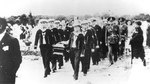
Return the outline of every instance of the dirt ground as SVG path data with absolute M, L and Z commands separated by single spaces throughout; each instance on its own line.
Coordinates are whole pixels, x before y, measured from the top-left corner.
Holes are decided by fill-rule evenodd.
M 57 69 L 56 73 L 52 73 L 46 78 L 42 77 L 44 76 L 44 70 L 41 57 L 39 56 L 25 56 L 23 57 L 23 61 L 17 73 L 16 84 L 149 84 L 150 72 L 150 64 L 149 66 L 150 60 L 150 49 L 145 49 L 146 58 L 147 62 L 147 66 L 145 68 L 143 65 L 140 59 L 134 59 L 133 65 L 130 64 L 131 58 L 131 56 L 125 56 L 120 60 L 119 60 L 114 64 L 112 66 L 108 66 L 110 65 L 108 60 L 107 58 L 99 63 L 99 65 L 95 65 L 93 66 L 91 62 L 91 67 L 89 72 L 88 72 L 87 76 L 83 76 L 83 73 L 81 72 L 81 68 L 80 66 L 79 78 L 78 80 L 74 80 L 73 77 L 73 70 L 71 66 L 70 61 L 66 63 L 63 64 L 65 65 L 61 68 L 63 69 Z

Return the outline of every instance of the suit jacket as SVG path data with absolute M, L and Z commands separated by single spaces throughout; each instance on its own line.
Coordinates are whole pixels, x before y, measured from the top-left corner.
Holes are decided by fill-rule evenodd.
M 84 38 L 82 34 L 79 34 L 76 40 L 76 47 L 77 49 L 82 50 L 83 48 L 83 46 L 84 42 L 83 44 L 84 39 L 83 41 Z M 74 41 L 74 33 L 71 33 L 69 40 L 68 48 L 71 49 L 73 41 Z
M 106 32 L 106 29 L 107 31 L 106 26 L 103 26 L 102 33 L 101 31 L 102 39 L 102 44 L 105 44 L 106 34 L 105 36 Z
M 89 29 L 89 31 L 88 29 L 84 37 L 84 47 L 87 48 L 91 48 L 89 49 L 96 47 L 92 44 L 94 44 L 94 39 L 92 37 L 92 30 Z
M 113 43 L 118 43 L 120 41 L 119 36 L 120 38 L 120 34 L 119 30 L 120 32 L 119 27 L 118 25 L 113 25 L 111 26 L 106 26 L 106 34 L 105 32 L 106 37 L 105 35 L 106 39 L 105 41 L 107 44 L 109 43 L 113 44 L 111 43 L 115 44 Z
M 53 34 L 52 34 L 51 30 L 48 29 L 45 31 L 46 34 L 45 34 L 45 38 L 44 38 L 46 42 L 46 44 L 52 45 L 54 42 Z M 34 45 L 35 45 L 35 50 L 37 48 L 38 43 L 40 43 L 40 45 L 43 44 L 43 36 L 42 36 L 42 30 L 40 29 L 37 32 L 35 37 L 35 44 Z M 39 41 L 41 41 L 39 42 Z
M 70 35 L 73 30 L 73 28 L 67 27 L 66 26 L 65 35 L 65 39 L 66 41 L 69 40 Z
M 95 29 L 98 41 L 102 41 L 102 30 L 100 26 L 99 25 L 95 25 L 94 29 Z
M 55 44 L 61 41 L 61 37 L 57 28 L 54 28 L 52 29 L 53 33 L 54 37 L 55 35 Z
M 10 81 L 6 79 L 8 79 L 9 78 L 5 76 L 14 76 L 16 73 L 22 61 L 22 58 L 19 44 L 18 40 L 16 38 L 12 37 L 8 34 L 6 33 L 0 42 L 0 81 L 7 80 L 5 81 Z M 9 75 L 12 74 L 14 75 Z
M 95 29 L 91 29 L 92 33 L 92 35 L 93 47 L 96 47 L 99 43 L 99 41 L 97 37 L 98 37 L 96 32 Z

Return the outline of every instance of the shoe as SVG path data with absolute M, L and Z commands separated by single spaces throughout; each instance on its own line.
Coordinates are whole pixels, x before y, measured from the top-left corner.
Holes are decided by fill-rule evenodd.
M 53 70 L 53 74 L 54 73 L 57 71 Z
M 117 58 L 113 60 L 115 61 L 113 62 L 117 62 Z M 121 58 L 120 59 L 121 61 Z
M 46 76 L 48 75 L 44 75 L 44 78 L 48 77 Z
M 84 73 L 83 76 L 86 76 L 88 74 Z
M 146 66 L 146 60 L 144 60 L 143 63 L 144 66 Z
M 74 75 L 73 76 L 75 80 L 78 80 L 78 76 Z
M 18 78 L 17 74 L 15 77 Z
M 59 69 L 61 69 L 61 66 L 59 66 Z
M 96 63 L 93 63 L 93 65 L 96 65 Z
M 46 74 L 49 75 L 50 75 L 50 71 L 49 73 Z
M 100 64 L 98 63 L 97 61 L 96 65 Z
M 113 66 L 113 61 L 109 66 L 109 68 L 112 64 Z

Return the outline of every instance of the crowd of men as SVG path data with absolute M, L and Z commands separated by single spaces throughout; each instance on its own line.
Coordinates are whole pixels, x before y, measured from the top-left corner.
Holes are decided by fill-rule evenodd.
M 99 62 L 107 57 L 108 57 L 110 62 L 110 66 L 113 64 L 120 58 L 124 55 L 126 50 L 130 51 L 131 47 L 125 48 L 126 45 L 129 45 L 130 39 L 138 38 L 136 34 L 134 38 L 132 34 L 136 33 L 134 32 L 135 28 L 133 27 L 137 27 L 140 28 L 139 21 L 127 20 L 123 17 L 119 18 L 111 17 L 107 17 L 109 18 L 102 18 L 99 22 L 99 20 L 95 18 L 91 18 L 86 20 L 78 20 L 77 18 L 69 23 L 64 21 L 60 22 L 60 21 L 52 19 L 46 20 L 48 19 L 41 19 L 38 24 L 41 24 L 41 29 L 38 30 L 35 37 L 35 50 L 37 47 L 38 43 L 40 43 L 40 49 L 42 57 L 45 70 L 44 74 L 44 78 L 51 74 L 50 73 L 52 69 L 54 73 L 56 69 L 56 63 L 58 60 L 60 70 L 62 65 L 63 67 L 63 57 L 67 63 L 68 60 L 72 61 L 71 62 L 71 64 L 74 71 L 74 75 L 73 76 L 76 81 L 78 79 L 79 67 L 80 61 L 82 65 L 82 71 L 85 77 L 90 68 L 90 62 L 91 58 L 92 60 L 93 65 L 98 65 Z M 142 51 L 143 48 L 143 54 L 140 55 L 141 58 L 143 62 L 144 66 L 146 66 L 146 60 L 144 59 L 145 55 L 144 54 L 144 50 L 141 43 L 140 45 Z M 61 47 L 55 46 L 53 45 L 61 44 L 62 41 L 68 41 L 68 43 L 64 44 L 64 48 L 65 49 L 61 50 Z M 132 46 L 133 42 L 131 45 L 136 52 L 131 52 L 133 53 L 138 52 L 138 48 L 137 50 L 134 46 Z M 63 52 L 63 54 L 55 54 L 54 56 L 54 52 Z M 50 67 L 50 61 L 52 64 L 52 68 L 51 70 Z M 143 39 L 139 39 L 142 42 L 143 44 Z M 141 37 L 142 38 L 143 38 L 142 32 Z M 132 58 L 134 57 L 136 56 L 132 56 Z
M 40 24 L 40 26 L 35 35 L 35 40 L 34 45 L 34 49 L 37 49 L 38 45 L 39 45 L 40 50 L 42 58 L 44 69 L 44 78 L 48 76 L 52 71 L 54 74 L 57 69 L 57 63 L 58 61 L 58 66 L 60 70 L 64 64 L 64 59 L 66 63 L 70 60 L 72 67 L 73 71 L 74 71 L 73 77 L 76 81 L 78 78 L 80 61 L 82 66 L 81 72 L 82 71 L 85 77 L 90 70 L 91 61 L 93 65 L 98 65 L 100 61 L 105 60 L 103 59 L 108 58 L 110 63 L 110 66 L 115 63 L 119 59 L 120 59 L 126 54 L 127 50 L 132 52 L 131 53 L 131 64 L 133 63 L 133 59 L 134 57 L 139 58 L 141 58 L 142 61 L 144 66 L 146 66 L 145 54 L 143 44 L 143 32 L 141 28 L 142 23 L 139 21 L 128 20 L 122 17 L 118 18 L 113 17 L 109 17 L 107 18 L 102 18 L 100 19 L 92 18 L 84 20 L 78 20 L 78 18 L 76 18 L 70 22 L 64 21 L 65 20 L 60 21 L 53 19 L 40 19 L 38 23 Z M 11 82 L 15 83 L 15 76 L 18 69 L 22 60 L 21 55 L 19 43 L 17 39 L 13 37 L 12 37 L 11 33 L 9 29 L 9 26 L 4 18 L 0 18 L 0 33 L 1 37 L 0 44 L 0 82 L 9 82 L 5 84 L 7 84 Z M 22 28 L 23 32 L 20 35 L 20 39 L 24 39 L 25 38 L 24 34 L 25 30 Z M 27 32 L 25 33 L 29 33 L 29 37 L 31 33 Z M 16 31 L 14 34 L 17 33 Z M 128 45 L 130 44 L 131 46 Z

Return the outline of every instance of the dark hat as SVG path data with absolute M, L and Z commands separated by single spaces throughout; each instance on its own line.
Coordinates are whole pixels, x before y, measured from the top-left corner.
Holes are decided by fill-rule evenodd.
M 80 27 L 81 29 L 81 27 L 80 23 L 76 22 L 73 24 L 73 27 Z
M 117 20 L 120 22 L 124 22 L 126 19 L 122 17 L 121 17 Z
M 89 23 L 88 20 L 83 20 L 81 23 L 81 25 L 84 25 Z
M 91 22 L 96 22 L 96 18 L 90 18 Z
M 142 25 L 141 21 L 134 22 L 138 25 L 141 26 Z
M 107 21 L 111 21 L 111 22 L 115 20 L 115 17 L 108 17 Z
M 146 21 L 150 23 L 150 19 L 149 19 Z

